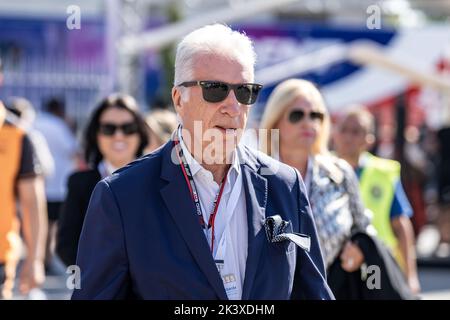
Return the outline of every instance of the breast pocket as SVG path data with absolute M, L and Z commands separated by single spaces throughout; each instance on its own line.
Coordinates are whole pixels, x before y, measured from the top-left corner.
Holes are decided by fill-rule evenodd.
M 290 255 L 291 254 L 295 252 L 295 248 L 296 246 L 293 242 L 289 241 L 285 241 L 288 243 L 286 247 L 286 254 Z
M 292 242 L 288 240 L 285 240 L 282 242 L 286 253 L 289 254 L 295 252 L 295 244 Z M 293 228 L 292 223 L 290 220 L 288 225 L 284 231 L 284 233 L 293 233 Z

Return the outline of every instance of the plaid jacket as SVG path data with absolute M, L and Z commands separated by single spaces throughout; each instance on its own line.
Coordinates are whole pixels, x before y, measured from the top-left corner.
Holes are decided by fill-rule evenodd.
M 365 231 L 370 224 L 370 218 L 365 213 L 365 209 L 360 197 L 357 177 L 349 164 L 343 160 L 333 156 L 317 155 L 310 158 L 310 162 L 308 165 L 309 185 L 307 186 L 311 205 L 316 225 L 324 261 L 327 267 L 336 259 L 342 248 L 353 232 L 360 231 Z

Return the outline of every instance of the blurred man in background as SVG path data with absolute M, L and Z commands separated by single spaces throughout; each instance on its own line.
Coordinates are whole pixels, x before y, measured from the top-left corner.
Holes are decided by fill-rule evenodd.
M 21 257 L 19 232 L 20 226 L 17 214 L 19 208 L 22 215 L 21 219 L 23 236 L 27 251 L 25 260 L 21 268 L 19 287 L 22 294 L 26 294 L 43 283 L 45 277 L 43 264 L 45 240 L 47 231 L 46 209 L 44 187 L 44 181 L 40 175 L 41 171 L 34 149 L 26 133 L 14 124 L 8 118 L 6 109 L 0 100 L 0 166 L 1 170 L 0 185 L 0 298 L 11 299 L 16 269 L 18 262 Z M 1 79 L 1 60 L 0 62 L 0 81 Z
M 62 204 L 66 198 L 67 190 L 67 180 L 70 174 L 76 170 L 76 158 L 78 154 L 78 145 L 74 134 L 65 120 L 65 107 L 63 102 L 59 99 L 53 98 L 48 101 L 45 106 L 45 112 L 41 112 L 36 120 L 35 128 L 42 133 L 46 140 L 55 163 L 54 172 L 46 177 L 45 182 L 47 201 L 49 226 L 47 243 L 46 248 L 45 263 L 46 271 L 51 274 L 58 274 L 58 268 L 53 260 L 56 243 L 57 223 L 60 213 Z
M 35 150 L 37 158 L 39 162 L 43 177 L 46 177 L 52 175 L 54 171 L 54 161 L 45 138 L 42 133 L 34 128 L 35 124 L 36 114 L 35 108 L 28 99 L 21 97 L 17 97 L 8 97 L 4 104 L 8 111 L 17 117 L 17 125 L 26 131 Z
M 400 181 L 400 165 L 397 161 L 379 158 L 367 152 L 375 141 L 375 123 L 373 115 L 362 106 L 354 106 L 339 119 L 334 141 L 338 156 L 350 163 L 359 177 L 361 194 L 365 206 L 372 211 L 373 215 L 372 223 L 377 231 L 378 236 L 392 251 L 397 261 L 402 268 L 412 291 L 417 294 L 420 290 L 420 286 L 417 273 L 413 227 L 410 218 L 413 213 Z

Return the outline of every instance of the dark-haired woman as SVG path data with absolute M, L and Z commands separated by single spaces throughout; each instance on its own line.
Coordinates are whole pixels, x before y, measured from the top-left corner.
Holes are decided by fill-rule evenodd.
M 97 182 L 111 174 L 116 170 L 124 166 L 141 155 L 148 142 L 148 131 L 146 123 L 140 113 L 136 101 L 130 96 L 118 94 L 113 94 L 104 99 L 94 111 L 85 131 L 84 142 L 84 154 L 89 170 L 76 172 L 69 177 L 68 184 L 68 194 L 62 208 L 59 229 L 57 237 L 57 252 L 62 261 L 67 265 L 75 265 L 79 238 L 91 194 Z

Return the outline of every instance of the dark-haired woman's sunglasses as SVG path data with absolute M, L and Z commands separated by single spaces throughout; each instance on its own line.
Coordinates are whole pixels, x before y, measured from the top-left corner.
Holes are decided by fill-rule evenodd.
M 324 118 L 324 113 L 319 112 L 315 111 L 309 112 L 305 112 L 302 110 L 294 110 L 289 113 L 289 114 L 288 118 L 290 122 L 290 123 L 294 124 L 297 123 L 302 120 L 305 116 L 308 116 L 310 120 L 314 121 L 318 120 L 322 122 Z
M 104 135 L 107 136 L 113 136 L 116 132 L 118 130 L 123 131 L 121 132 L 125 135 L 130 135 L 134 134 L 138 132 L 138 126 L 137 124 L 133 122 L 129 122 L 129 123 L 118 124 L 108 123 L 101 123 L 99 127 L 99 132 Z
M 215 103 L 220 102 L 226 99 L 230 91 L 233 90 L 237 100 L 240 104 L 250 105 L 255 103 L 259 93 L 262 88 L 262 85 L 253 83 L 231 84 L 223 82 L 217 81 L 190 81 L 179 84 L 179 86 L 190 87 L 200 85 L 202 90 L 203 99 L 208 102 Z

